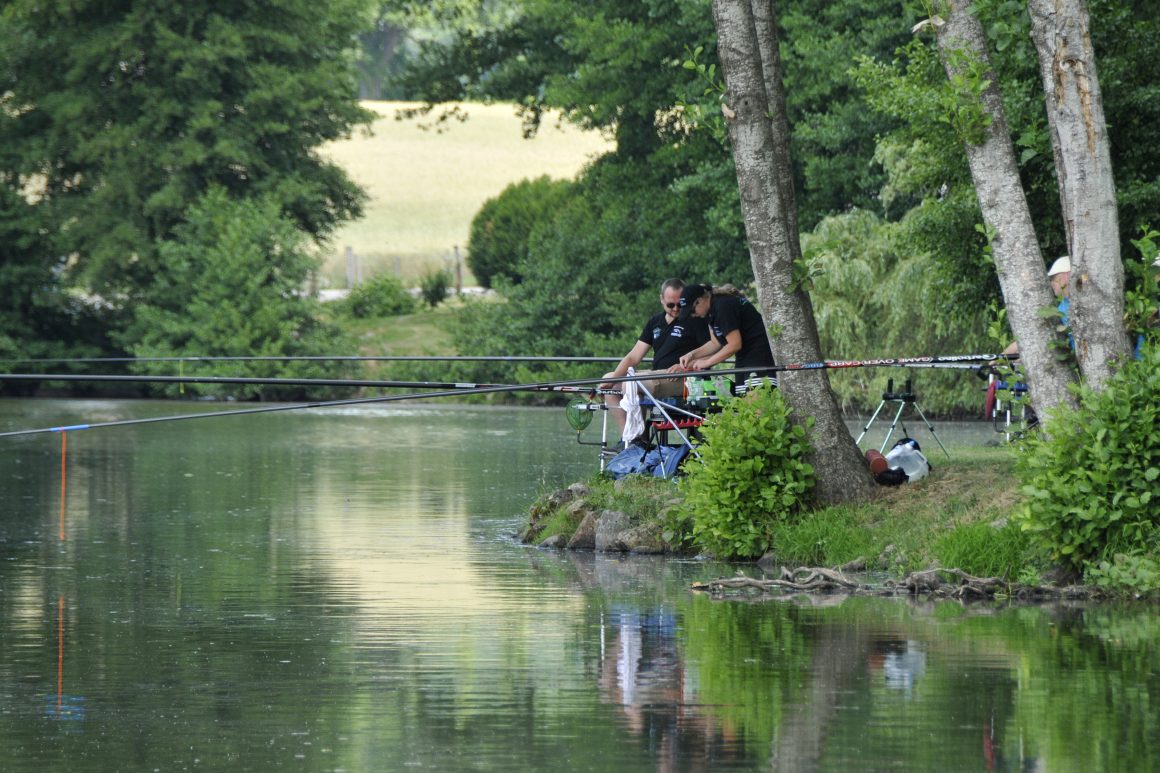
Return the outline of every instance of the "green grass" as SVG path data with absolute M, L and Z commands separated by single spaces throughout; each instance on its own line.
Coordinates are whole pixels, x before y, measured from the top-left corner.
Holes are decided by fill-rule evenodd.
M 550 115 L 536 138 L 524 140 L 512 105 L 462 104 L 469 117 L 466 122 L 450 121 L 445 131 L 419 128 L 432 123 L 432 119 L 395 120 L 397 110 L 417 105 L 397 102 L 365 102 L 366 106 L 379 114 L 369 133 L 358 133 L 350 139 L 325 145 L 321 153 L 339 164 L 369 195 L 364 218 L 341 228 L 332 240 L 329 252 L 324 254 L 324 278 L 331 287 L 346 287 L 346 247 L 359 256 L 364 277 L 383 270 L 392 270 L 411 282 L 428 270 L 446 267 L 456 245 L 463 257 L 472 218 L 486 200 L 496 196 L 510 183 L 547 174 L 556 179 L 572 179 L 587 162 L 610 149 L 612 144 L 595 132 L 585 132 L 569 125 L 558 128 Z M 464 283 L 473 281 L 465 268 Z
M 883 489 L 873 501 L 823 509 L 807 515 L 799 523 L 786 525 L 778 531 L 775 552 L 779 561 L 788 565 L 836 566 L 862 557 L 869 567 L 900 574 L 937 565 L 962 569 L 972 574 L 1012 576 L 1036 558 L 1023 534 L 1013 527 L 1003 525 L 1020 499 L 1010 447 L 960 449 L 952 460 L 938 465 L 924 481 Z
M 1025 536 L 1016 527 L 1003 524 L 1020 500 L 1009 448 L 960 449 L 951 461 L 940 464 L 924 481 L 881 489 L 873 500 L 819 509 L 805 514 L 796 522 L 783 525 L 776 532 L 774 555 L 777 562 L 785 566 L 840 566 L 861 557 L 869 570 L 883 570 L 899 575 L 937 565 L 986 576 L 1015 576 L 1037 567 L 1042 558 L 1031 550 Z M 665 518 L 665 508 L 680 494 L 674 487 L 647 479 L 618 487 L 602 481 L 592 482 L 593 496 L 599 507 L 623 510 L 638 519 Z M 568 534 L 568 523 L 552 524 Z
M 455 353 L 446 324 L 462 305 L 462 301 L 454 298 L 432 309 L 424 306 L 415 313 L 395 316 L 360 319 L 341 317 L 339 323 L 345 331 L 354 336 L 358 342 L 360 355 L 376 356 L 442 355 Z

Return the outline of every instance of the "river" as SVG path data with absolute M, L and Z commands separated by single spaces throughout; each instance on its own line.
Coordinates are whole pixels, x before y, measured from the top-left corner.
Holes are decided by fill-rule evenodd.
M 1160 771 L 1160 622 L 1152 606 L 1068 604 L 1029 607 L 822 596 L 761 603 L 713 600 L 688 590 L 691 582 L 735 573 L 739 567 L 705 562 L 547 552 L 520 545 L 513 536 L 535 494 L 588 476 L 594 466 L 593 448 L 577 445 L 561 410 L 392 403 L 86 430 L 0 439 L 0 769 L 16 771 L 201 770 L 318 771 L 695 770 Z M 220 405 L 126 401 L 0 400 L 0 431 L 223 409 Z M 948 449 L 992 439 L 992 430 L 938 424 Z

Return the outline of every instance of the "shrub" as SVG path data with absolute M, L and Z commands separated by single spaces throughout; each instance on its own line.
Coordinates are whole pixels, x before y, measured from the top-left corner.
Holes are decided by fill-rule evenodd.
M 424 301 L 433 309 L 446 299 L 447 293 L 452 284 L 452 278 L 449 272 L 445 270 L 427 271 L 420 279 L 420 294 Z
M 259 355 L 271 360 L 205 363 L 197 375 L 263 378 L 340 378 L 348 374 L 348 366 L 293 358 L 323 356 L 351 346 L 338 328 L 323 321 L 319 303 L 301 291 L 317 262 L 307 246 L 307 237 L 283 214 L 277 201 L 271 198 L 232 200 L 225 189 L 214 187 L 186 210 L 186 221 L 175 229 L 173 237 L 158 244 L 158 252 L 165 269 L 132 305 L 132 319 L 116 341 L 135 357 Z M 193 394 L 270 399 L 301 400 L 310 388 L 300 385 L 168 384 L 149 387 L 154 394 Z M 130 369 L 140 374 L 169 374 L 173 363 L 138 361 Z M 326 390 L 326 394 L 347 394 L 349 389 Z
M 1087 582 L 1121 595 L 1137 595 L 1154 594 L 1160 591 L 1160 562 L 1153 558 L 1142 556 L 1128 556 L 1117 553 L 1111 561 L 1105 560 L 1089 567 L 1085 575 Z
M 686 498 L 680 509 L 692 522 L 692 537 L 695 544 L 721 558 L 751 558 L 759 556 L 771 547 L 775 525 L 795 517 L 806 504 L 814 484 L 814 469 L 805 459 L 810 450 L 805 427 L 790 422 L 790 410 L 776 389 L 764 388 L 753 391 L 744 398 L 730 401 L 721 412 L 706 421 L 703 431 L 706 442 L 701 448 L 702 463 L 686 462 L 687 477 L 679 484 Z
M 492 287 L 494 279 L 502 276 L 514 283 L 521 281 L 523 272 L 521 265 L 528 257 L 530 234 L 540 221 L 551 217 L 570 190 L 571 183 L 551 180 L 547 175 L 533 180 L 525 180 L 510 185 L 496 197 L 486 201 L 472 221 L 468 245 L 467 265 L 482 287 Z
M 353 288 L 343 304 L 343 310 L 352 317 L 361 319 L 394 316 L 411 313 L 415 310 L 415 300 L 397 277 L 390 274 L 379 274 Z
M 1050 551 L 1053 557 L 1080 571 L 1120 553 L 1127 555 L 1155 554 L 1160 528 L 1156 515 L 1160 508 L 1160 413 L 1160 347 L 1145 346 L 1142 360 L 1127 362 L 1098 394 L 1085 386 L 1079 387 L 1079 410 L 1062 410 L 1045 423 L 1043 435 L 1029 439 L 1016 467 L 1026 499 L 1019 515 L 1023 528 Z

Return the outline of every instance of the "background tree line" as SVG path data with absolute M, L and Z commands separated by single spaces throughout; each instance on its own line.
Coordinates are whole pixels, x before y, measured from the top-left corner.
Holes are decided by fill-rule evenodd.
M 458 349 L 475 354 L 620 354 L 629 347 L 665 276 L 746 285 L 752 281 L 733 168 L 721 119 L 713 20 L 710 0 L 472 0 L 310 3 L 279 0 L 259 9 L 199 3 L 164 9 L 143 0 L 49 8 L 15 0 L 0 15 L 6 45 L 0 53 L 0 264 L 8 303 L 0 313 L 0 357 L 127 354 L 350 353 L 354 345 L 320 322 L 317 307 L 301 291 L 319 245 L 341 220 L 359 215 L 362 193 L 315 149 L 367 121 L 355 94 L 425 100 L 511 100 L 534 133 L 547 109 L 616 138 L 616 149 L 572 181 L 528 181 L 497 196 L 475 219 L 470 259 L 481 281 L 495 285 L 506 303 L 470 305 L 455 323 Z M 969 172 L 951 123 L 955 103 L 933 41 L 910 32 L 925 10 L 908 0 L 796 0 L 779 4 L 779 27 L 802 241 L 825 354 L 836 358 L 996 349 L 986 329 L 1001 304 Z M 1150 136 L 1157 121 L 1157 18 L 1148 4 L 1129 0 L 1091 0 L 1092 40 L 1099 57 L 1124 242 L 1137 237 L 1160 201 L 1160 157 Z M 1045 255 L 1060 254 L 1065 240 L 1026 7 L 1015 0 L 976 1 L 1020 155 L 1020 172 Z M 920 389 L 926 409 L 974 411 L 980 401 L 958 373 L 922 373 Z M 238 276 L 253 284 L 252 302 L 278 309 L 206 330 L 205 315 L 225 303 Z M 876 403 L 884 376 L 861 370 L 836 377 L 838 396 L 848 410 Z M 464 376 L 485 380 L 533 375 L 480 369 Z M 251 266 L 235 273 L 213 265 L 214 259 Z M 288 373 L 283 365 L 251 375 Z
M 501 276 L 501 293 L 516 302 L 502 309 L 477 309 L 459 336 L 464 345 L 511 352 L 538 343 L 555 354 L 568 353 L 577 340 L 598 342 L 602 324 L 620 292 L 632 312 L 608 332 L 610 353 L 630 345 L 634 321 L 651 311 L 652 285 L 663 275 L 745 284 L 753 279 L 746 257 L 732 162 L 724 145 L 710 3 L 642 2 L 583 4 L 524 2 L 517 21 L 425 46 L 406 79 L 425 98 L 505 98 L 521 104 L 530 130 L 548 106 L 617 137 L 617 151 L 596 164 L 529 225 L 512 227 L 514 212 L 529 213 L 526 188 L 514 186 L 484 208 L 475 222 L 469 260 L 479 257 L 484 277 Z M 780 4 L 779 30 L 802 241 L 825 354 L 836 358 L 997 350 L 1012 338 L 999 313 L 1002 301 L 975 192 L 955 123 L 961 98 L 943 71 L 935 40 L 911 33 L 926 11 L 916 3 L 876 1 L 872 6 L 803 1 Z M 1148 126 L 1159 108 L 1153 98 L 1156 17 L 1141 3 L 1100 0 L 1091 3 L 1092 40 L 1099 57 L 1119 204 L 1122 244 L 1140 236 L 1160 196 L 1160 156 L 1151 147 Z M 1045 256 L 1067 252 L 1036 56 L 1024 3 L 983 0 L 972 11 L 986 27 L 990 55 L 1019 152 L 1019 172 Z M 979 395 L 955 373 L 922 373 L 923 404 L 937 410 L 977 411 Z M 562 271 L 581 263 L 604 279 L 606 297 L 578 308 L 560 296 Z M 654 173 L 654 207 L 640 207 L 642 191 L 604 197 L 611 167 L 629 170 L 643 158 Z M 880 374 L 863 371 L 834 378 L 843 405 L 864 408 L 877 402 Z M 591 225 L 573 230 L 573 207 L 586 209 L 589 222 L 631 224 L 631 237 L 590 239 Z M 550 244 L 562 234 L 574 263 L 553 263 Z M 672 221 L 669 197 L 690 203 L 690 218 Z M 666 221 L 654 241 L 643 241 L 656 221 Z M 511 243 L 500 246 L 494 236 L 507 225 Z M 605 87 L 608 83 L 635 84 L 629 94 Z

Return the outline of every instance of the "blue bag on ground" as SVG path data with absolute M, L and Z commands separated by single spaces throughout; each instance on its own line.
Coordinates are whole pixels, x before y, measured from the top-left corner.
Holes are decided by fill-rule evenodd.
M 644 462 L 646 467 L 655 477 L 670 478 L 676 473 L 679 466 L 688 454 L 690 448 L 684 444 L 677 446 L 663 445 L 651 450 L 646 454 Z
M 607 463 L 605 470 L 617 479 L 621 478 L 627 475 L 641 473 L 645 471 L 644 459 L 646 454 L 646 449 L 641 446 L 630 444 Z
M 661 446 L 648 450 L 638 445 L 631 444 L 606 463 L 605 470 L 615 478 L 619 479 L 632 474 L 648 474 L 658 477 L 668 478 L 673 476 L 688 453 L 688 447 L 684 445 L 678 446 Z

